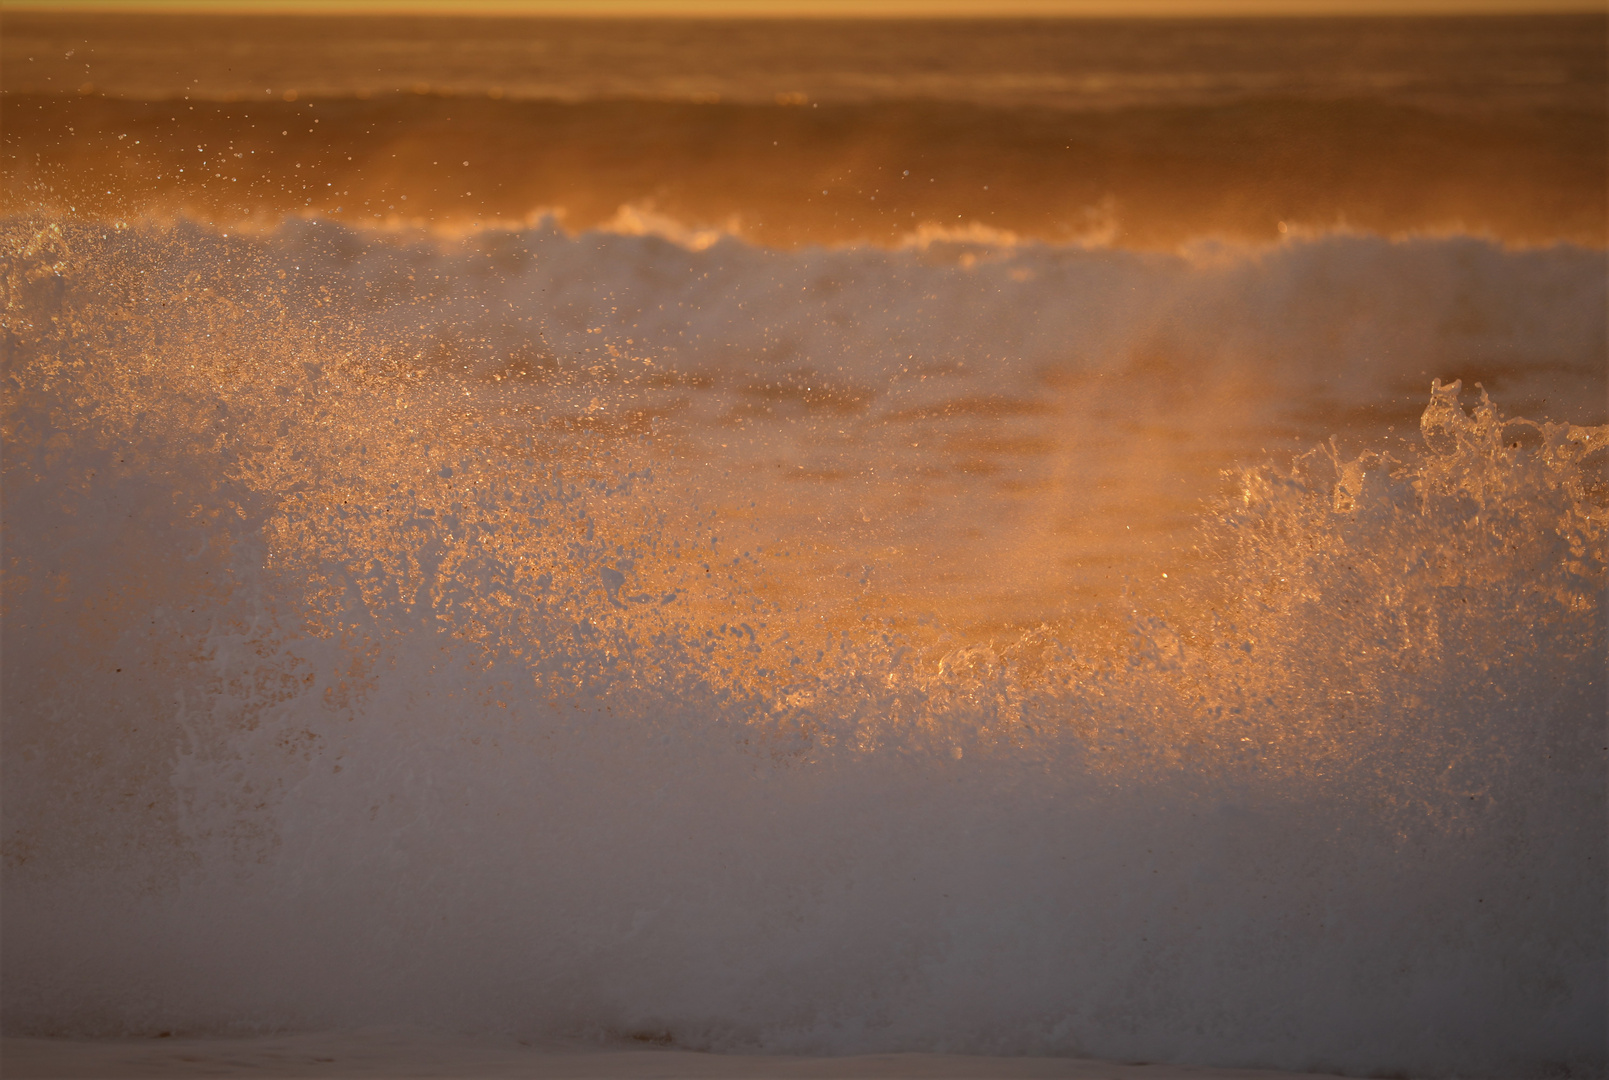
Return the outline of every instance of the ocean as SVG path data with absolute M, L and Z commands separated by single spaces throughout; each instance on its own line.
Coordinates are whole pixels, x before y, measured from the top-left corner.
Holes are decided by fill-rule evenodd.
M 1609 17 L 1231 20 L 733 21 L 54 15 L 9 11 L 0 25 L 3 322 L 0 682 L 4 867 L 0 1025 L 14 1038 L 218 1038 L 388 1029 L 597 1047 L 817 1056 L 906 1053 L 1103 1059 L 1382 1076 L 1603 1077 L 1609 1012 L 1609 755 L 1605 565 L 1609 504 Z

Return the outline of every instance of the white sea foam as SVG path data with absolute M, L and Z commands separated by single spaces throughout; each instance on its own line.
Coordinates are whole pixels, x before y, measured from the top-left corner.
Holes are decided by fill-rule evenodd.
M 1331 237 L 1210 259 L 949 241 L 907 251 L 762 249 L 540 227 L 443 243 L 295 222 L 266 237 L 14 221 L 5 228 L 5 1022 L 9 1032 L 75 1035 L 400 1025 L 779 1052 L 1028 1053 L 1442 1075 L 1601 1074 L 1605 1063 L 1604 428 L 1566 422 L 1574 402 L 1533 423 L 1427 385 L 1470 360 L 1531 398 L 1603 379 L 1603 256 L 1566 247 L 1516 253 L 1475 241 Z M 812 545 L 872 563 L 886 536 L 797 522 L 844 506 L 850 480 L 914 440 L 975 438 L 1051 459 L 1010 423 L 1095 424 L 1122 444 L 1122 418 L 1219 384 L 1253 398 L 1253 447 L 1320 402 L 1319 424 L 1415 394 L 1421 429 L 1406 446 L 1365 423 L 1350 430 L 1369 447 L 1246 465 L 1229 496 L 1197 505 L 1190 570 L 1104 609 L 1118 640 L 1075 618 L 984 636 L 912 610 L 873 566 L 841 588 L 801 566 Z M 944 453 L 916 446 L 907 494 L 929 492 L 939 546 L 968 542 L 947 506 L 994 506 Z M 760 478 L 781 464 L 822 471 L 814 488 Z M 1079 401 L 1109 402 L 1101 377 L 1136 399 L 1115 418 Z M 1184 428 L 1229 398 L 1163 410 Z

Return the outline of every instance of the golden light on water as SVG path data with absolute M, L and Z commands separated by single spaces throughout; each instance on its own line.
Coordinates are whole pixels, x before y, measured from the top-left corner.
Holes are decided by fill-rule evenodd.
M 0 223 L 0 686 L 5 1060 L 102 1061 L 85 1073 L 272 1065 L 316 1045 L 309 1070 L 394 1076 L 436 1030 L 467 1031 L 450 1068 L 474 1062 L 607 1074 L 747 1065 L 712 1053 L 815 1055 L 797 1076 L 961 1068 L 1087 1072 L 1092 1055 L 1173 1077 L 1201 1064 L 1426 1076 L 1597 1076 L 1604 1066 L 1605 563 L 1609 558 L 1606 61 L 1601 13 L 1496 19 L 806 20 L 387 18 L 43 12 L 7 5 L 0 43 L 4 216 Z

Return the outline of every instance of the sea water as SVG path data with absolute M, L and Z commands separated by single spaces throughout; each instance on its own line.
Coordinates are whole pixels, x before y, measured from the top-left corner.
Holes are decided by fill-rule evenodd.
M 387 1026 L 747 1052 L 1051 1054 L 1386 1074 L 1601 1075 L 1606 1057 L 1605 526 L 1609 521 L 1602 19 L 1188 23 L 671 23 L 6 18 L 4 416 L 4 1024 L 9 1035 L 229 1034 Z

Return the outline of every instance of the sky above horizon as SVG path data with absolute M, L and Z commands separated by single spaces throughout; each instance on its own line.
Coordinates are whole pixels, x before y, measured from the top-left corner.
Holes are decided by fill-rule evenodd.
M 439 0 L 0 0 L 0 11 L 216 13 L 466 14 L 551 16 L 696 17 L 973 17 L 1252 16 L 1449 14 L 1601 13 L 1609 10 L 1603 0 L 462 0 L 450 3 Z

